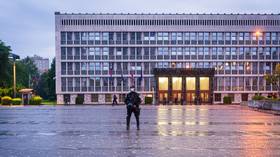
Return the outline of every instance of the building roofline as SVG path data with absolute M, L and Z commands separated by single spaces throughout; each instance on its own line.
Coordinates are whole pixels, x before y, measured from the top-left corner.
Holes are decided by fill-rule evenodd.
M 280 13 L 66 13 L 56 12 L 53 14 L 58 15 L 280 15 Z

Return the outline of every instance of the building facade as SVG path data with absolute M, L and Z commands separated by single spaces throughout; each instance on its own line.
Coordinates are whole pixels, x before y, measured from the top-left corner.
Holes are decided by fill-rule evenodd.
M 49 59 L 47 58 L 45 58 L 35 55 L 33 57 L 29 57 L 31 58 L 38 69 L 39 73 L 41 74 L 48 71 L 49 67 Z
M 178 104 L 221 103 L 224 96 L 230 96 L 237 103 L 251 99 L 254 95 L 259 93 L 265 96 L 276 93 L 277 89 L 264 80 L 264 75 L 273 72 L 277 63 L 280 63 L 280 14 L 274 14 L 71 14 L 55 12 L 56 45 L 56 86 L 57 100 L 59 104 L 68 103 L 74 104 L 77 96 L 83 97 L 86 104 L 111 103 L 114 93 L 122 101 L 130 86 L 134 86 L 142 97 L 152 97 L 157 104 Z

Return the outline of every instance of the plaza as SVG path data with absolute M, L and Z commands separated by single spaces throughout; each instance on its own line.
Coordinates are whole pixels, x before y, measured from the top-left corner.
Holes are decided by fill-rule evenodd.
M 75 105 L 71 106 L 36 106 L 14 107 L 0 107 L 0 156 L 28 156 L 33 157 L 56 156 L 96 156 L 100 157 L 107 156 L 121 157 L 126 156 L 132 157 L 137 156 L 153 156 L 157 157 L 184 156 L 211 156 L 215 157 L 232 156 L 280 156 L 280 117 L 275 115 L 258 112 L 238 105 L 201 105 L 181 106 L 177 105 L 167 106 L 142 106 L 140 121 L 141 130 L 137 131 L 134 117 L 132 117 L 131 129 L 128 132 L 125 127 L 125 121 L 126 111 L 125 106 L 108 106 L 100 105 L 98 106 Z

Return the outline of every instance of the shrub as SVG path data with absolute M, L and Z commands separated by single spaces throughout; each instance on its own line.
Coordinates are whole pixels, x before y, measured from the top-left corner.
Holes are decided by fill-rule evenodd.
M 226 104 L 232 104 L 232 100 L 230 96 L 225 96 L 223 99 L 223 103 Z
M 147 97 L 147 95 L 144 99 L 144 103 L 147 104 L 152 104 L 153 100 L 153 97 Z
M 29 104 L 32 105 L 40 105 L 42 101 L 42 98 L 39 96 L 33 96 L 30 100 Z
M 4 105 L 11 105 L 12 101 L 12 98 L 8 96 L 5 96 L 1 98 L 1 104 Z
M 264 100 L 265 98 L 265 97 L 260 95 L 256 95 L 252 97 L 252 100 Z
M 77 96 L 75 100 L 75 103 L 78 104 L 83 104 L 84 102 L 84 98 L 81 96 Z
M 22 99 L 20 98 L 13 98 L 12 100 L 12 104 L 15 105 L 20 105 L 22 101 Z

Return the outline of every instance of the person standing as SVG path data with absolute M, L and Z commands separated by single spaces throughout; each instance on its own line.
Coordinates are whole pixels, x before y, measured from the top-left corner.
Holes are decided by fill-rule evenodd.
M 130 91 L 127 95 L 125 99 L 125 103 L 127 108 L 126 125 L 127 130 L 131 129 L 130 128 L 130 119 L 133 112 L 134 114 L 134 115 L 136 119 L 137 126 L 137 130 L 140 130 L 140 124 L 139 120 L 140 112 L 140 108 L 139 106 L 141 102 L 141 99 L 139 95 L 135 90 L 134 86 L 133 85 L 130 89 Z
M 115 95 L 114 94 L 113 99 L 112 106 L 117 105 L 118 105 L 117 100 L 117 96 Z

